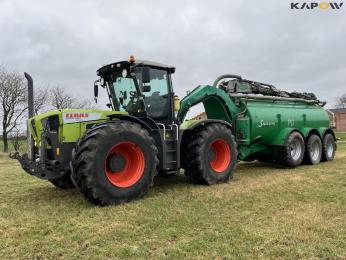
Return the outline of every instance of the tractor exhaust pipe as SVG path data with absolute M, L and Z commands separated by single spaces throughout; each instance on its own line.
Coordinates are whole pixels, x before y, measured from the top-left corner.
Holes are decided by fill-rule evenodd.
M 27 80 L 28 84 L 28 118 L 30 118 L 34 116 L 34 104 L 33 87 L 33 80 L 30 74 L 29 74 L 25 72 L 24 71 L 24 75 Z
M 24 75 L 27 80 L 28 84 L 28 118 L 30 118 L 34 116 L 34 101 L 33 84 L 33 80 L 30 74 L 25 72 L 24 71 Z M 34 141 L 30 133 L 29 129 L 29 125 L 27 125 L 27 136 L 29 144 L 29 159 L 33 160 L 34 158 Z

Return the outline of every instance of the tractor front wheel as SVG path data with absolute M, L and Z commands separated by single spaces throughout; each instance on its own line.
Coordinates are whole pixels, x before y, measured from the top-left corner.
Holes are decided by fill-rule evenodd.
M 146 194 L 153 183 L 153 178 L 156 174 L 156 168 L 158 163 L 157 154 L 157 149 L 154 144 L 154 141 L 147 131 L 137 124 L 125 121 L 117 121 L 111 122 L 107 122 L 96 125 L 87 131 L 85 135 L 78 143 L 73 155 L 72 167 L 73 169 L 73 178 L 80 190 L 88 200 L 96 204 L 102 205 L 117 204 L 130 201 Z

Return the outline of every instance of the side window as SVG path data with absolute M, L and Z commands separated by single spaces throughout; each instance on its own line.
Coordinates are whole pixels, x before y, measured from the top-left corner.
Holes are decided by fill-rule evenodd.
M 168 93 L 168 79 L 167 72 L 163 70 L 153 69 L 151 69 L 150 76 L 150 83 L 147 84 L 150 85 L 151 89 L 150 92 L 144 92 L 143 94 L 147 97 L 154 95 L 152 94 L 154 93 L 160 95 L 160 96 L 165 95 Z
M 169 114 L 170 104 L 168 94 L 169 89 L 168 78 L 168 73 L 166 70 L 150 68 L 150 83 L 144 84 L 150 86 L 150 91 L 143 93 L 145 97 L 144 102 L 145 100 L 146 109 L 150 117 L 158 119 L 162 119 L 166 118 Z M 140 73 L 140 77 L 138 77 L 139 85 L 142 86 L 142 78 Z

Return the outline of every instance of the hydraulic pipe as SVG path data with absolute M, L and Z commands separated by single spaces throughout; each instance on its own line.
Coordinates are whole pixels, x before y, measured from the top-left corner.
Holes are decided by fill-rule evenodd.
M 274 96 L 263 96 L 251 94 L 230 94 L 231 97 L 238 98 L 259 99 L 257 100 L 270 100 L 283 101 L 302 102 L 313 104 L 319 104 L 319 101 L 317 100 L 310 100 L 299 98 L 280 97 Z

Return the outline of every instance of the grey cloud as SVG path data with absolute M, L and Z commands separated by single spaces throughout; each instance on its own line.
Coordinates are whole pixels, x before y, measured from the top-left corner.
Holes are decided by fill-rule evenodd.
M 0 23 L 1 40 L 0 49 L 0 63 L 17 70 L 31 72 L 39 84 L 58 84 L 75 93 L 87 97 L 92 95 L 92 82 L 96 77 L 95 70 L 103 64 L 125 59 L 131 54 L 135 54 L 138 58 L 155 60 L 174 65 L 178 68 L 174 77 L 176 91 L 180 96 L 197 85 L 210 83 L 221 73 L 238 73 L 247 78 L 274 84 L 286 90 L 296 90 L 314 92 L 321 98 L 327 100 L 331 106 L 336 97 L 346 92 L 346 56 L 343 47 L 346 43 L 345 18 L 345 8 L 337 11 L 325 10 L 289 10 L 290 1 L 225 1 L 157 1 L 153 0 L 141 1 L 38 1 L 2 0 L 1 4 Z

